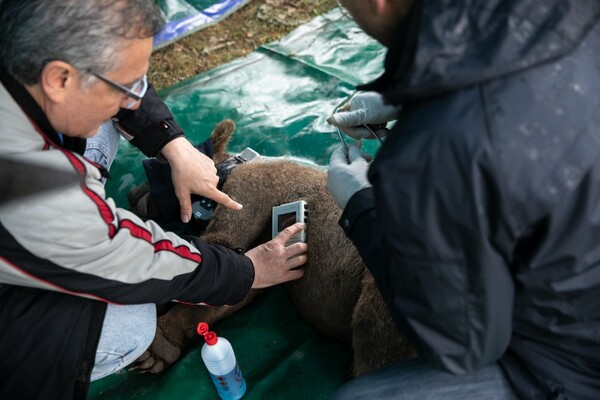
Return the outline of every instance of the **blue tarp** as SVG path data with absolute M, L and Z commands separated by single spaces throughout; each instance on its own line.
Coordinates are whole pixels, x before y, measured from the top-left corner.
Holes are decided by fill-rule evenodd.
M 154 37 L 154 45 L 155 49 L 165 46 L 183 37 L 220 21 L 249 2 L 251 0 L 223 0 L 219 1 L 213 0 L 158 0 L 157 2 L 164 12 L 167 18 L 167 23 L 163 30 Z

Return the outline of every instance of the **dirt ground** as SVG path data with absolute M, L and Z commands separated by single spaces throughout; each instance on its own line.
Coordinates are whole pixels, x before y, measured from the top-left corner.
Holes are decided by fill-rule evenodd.
M 154 52 L 150 61 L 149 80 L 157 90 L 162 89 L 251 52 L 261 45 L 278 39 L 299 26 L 337 6 L 336 0 L 253 0 L 222 21 L 179 40 Z

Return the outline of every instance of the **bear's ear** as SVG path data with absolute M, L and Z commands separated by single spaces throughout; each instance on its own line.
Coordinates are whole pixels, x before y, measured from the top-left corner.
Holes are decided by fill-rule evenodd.
M 230 155 L 224 152 L 234 132 L 235 128 L 235 124 L 231 119 L 227 119 L 218 123 L 211 134 L 210 138 L 213 144 L 213 160 L 217 163 L 229 157 Z

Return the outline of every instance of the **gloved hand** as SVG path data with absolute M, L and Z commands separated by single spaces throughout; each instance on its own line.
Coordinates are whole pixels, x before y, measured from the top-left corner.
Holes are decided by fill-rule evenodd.
M 355 139 L 373 139 L 375 138 L 363 124 L 373 125 L 384 124 L 397 118 L 399 112 L 401 107 L 385 104 L 382 96 L 376 92 L 363 92 L 357 94 L 351 98 L 350 102 L 346 104 L 335 113 L 327 119 L 327 122 L 338 127 L 347 135 Z M 381 137 L 386 136 L 389 131 L 387 128 L 381 128 L 374 131 Z
M 349 148 L 348 159 L 346 156 L 345 148 L 341 146 L 333 152 L 328 169 L 327 180 L 327 188 L 340 208 L 343 210 L 350 199 L 354 194 L 364 188 L 371 186 L 367 178 L 367 173 L 369 164 L 362 154 L 359 147 L 353 143 Z

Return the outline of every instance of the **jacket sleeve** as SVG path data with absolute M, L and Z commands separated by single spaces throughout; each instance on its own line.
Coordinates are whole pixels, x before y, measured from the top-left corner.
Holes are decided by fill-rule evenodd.
M 150 86 L 142 100 L 140 106 L 135 110 L 121 109 L 113 119 L 122 135 L 134 145 L 140 149 L 147 157 L 157 157 L 160 153 L 161 149 L 170 141 L 176 138 L 184 135 L 182 128 L 176 123 L 172 114 L 164 102 L 152 87 Z
M 492 239 L 494 231 L 498 229 L 498 192 L 483 152 L 476 150 L 477 144 L 461 142 L 463 132 L 416 132 L 389 136 L 369 174 L 374 190 L 370 208 L 359 200 L 369 194 L 359 192 L 350 200 L 342 218 L 342 225 L 361 253 L 395 319 L 417 347 L 421 355 L 439 368 L 454 373 L 464 373 L 498 360 L 507 348 L 512 332 L 512 311 L 514 303 L 514 286 L 505 254 L 498 250 Z
M 339 223 L 342 228 L 355 245 L 362 259 L 367 266 L 376 266 L 383 265 L 385 260 L 385 255 L 381 246 L 382 241 L 380 236 L 380 231 L 377 227 L 378 222 L 377 215 L 375 208 L 374 188 L 370 187 L 361 190 L 352 196 L 342 214 Z M 387 305 L 391 305 L 393 302 L 389 285 L 390 283 L 384 268 L 369 268 Z M 399 323 L 402 321 L 395 321 Z
M 82 185 L 25 199 L 18 204 L 0 209 L 0 238 L 3 250 L 0 256 L 0 282 L 9 284 L 53 290 L 118 304 L 163 303 L 175 300 L 194 304 L 203 303 L 214 305 L 234 304 L 242 300 L 249 290 L 254 279 L 254 269 L 250 259 L 224 247 L 214 246 L 197 239 L 192 243 L 172 233 L 165 231 L 152 221 L 143 221 L 129 211 L 116 207 L 112 200 L 106 198 L 98 170 L 82 158 L 66 151 L 70 163 L 77 169 L 84 168 L 88 174 Z M 62 158 L 61 151 L 49 150 L 39 157 Z M 48 162 L 54 166 L 65 163 Z

